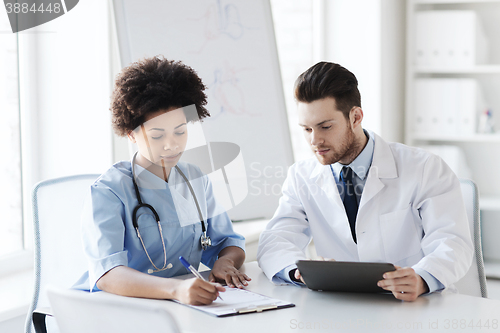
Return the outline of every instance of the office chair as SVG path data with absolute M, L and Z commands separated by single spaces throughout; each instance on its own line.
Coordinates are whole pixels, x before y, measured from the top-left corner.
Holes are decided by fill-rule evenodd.
M 174 319 L 168 311 L 161 307 L 160 301 L 154 303 L 143 299 L 131 298 L 104 293 L 90 293 L 81 291 L 57 288 L 48 288 L 47 292 L 51 307 L 56 319 L 60 333 L 111 333 L 115 332 L 126 333 L 130 332 L 167 333 L 176 333 L 180 331 Z
M 481 227 L 479 209 L 479 195 L 477 186 L 473 181 L 466 179 L 460 179 L 460 183 L 470 227 L 471 236 L 473 241 L 474 253 L 473 260 L 470 269 L 462 279 L 455 283 L 455 287 L 458 289 L 459 293 L 474 296 L 487 298 L 487 290 L 486 279 L 484 271 L 484 265 L 481 242 Z
M 90 192 L 90 185 L 100 176 L 96 174 L 86 174 L 59 178 L 43 181 L 35 185 L 32 194 L 32 200 L 35 246 L 35 283 L 34 294 L 25 324 L 25 332 L 30 333 L 34 331 L 38 333 L 46 332 L 46 315 L 51 314 L 46 293 L 47 285 L 55 285 L 62 288 L 70 288 L 87 269 L 87 260 L 84 254 L 81 238 L 81 226 L 80 219 L 86 195 Z

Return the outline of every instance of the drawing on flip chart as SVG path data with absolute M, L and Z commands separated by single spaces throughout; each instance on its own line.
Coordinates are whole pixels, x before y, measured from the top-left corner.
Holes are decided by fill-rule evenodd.
M 211 110 L 212 119 L 215 119 L 220 116 L 227 113 L 234 115 L 259 116 L 262 114 L 261 113 L 252 111 L 246 106 L 245 95 L 242 85 L 242 80 L 239 74 L 253 70 L 249 67 L 245 67 L 237 68 L 226 63 L 223 67 L 215 68 L 213 72 L 213 81 L 207 84 L 210 95 L 218 105 Z
M 201 17 L 189 18 L 186 20 L 191 21 L 199 22 L 203 30 L 204 43 L 196 50 L 191 52 L 194 53 L 201 54 L 209 42 L 214 41 L 224 36 L 236 41 L 240 39 L 244 36 L 245 30 L 254 28 L 245 26 L 242 22 L 238 7 L 234 4 L 230 3 L 226 4 L 222 4 L 221 0 L 216 0 L 216 2 L 209 5 Z

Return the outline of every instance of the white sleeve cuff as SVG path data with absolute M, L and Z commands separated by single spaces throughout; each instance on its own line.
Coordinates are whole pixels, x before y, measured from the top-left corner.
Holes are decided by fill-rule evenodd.
M 417 269 L 414 269 L 417 274 L 421 276 L 422 279 L 426 282 L 429 289 L 429 293 L 440 290 L 444 289 L 444 285 L 437 279 L 431 274 L 424 270 L 419 268 L 415 268 Z

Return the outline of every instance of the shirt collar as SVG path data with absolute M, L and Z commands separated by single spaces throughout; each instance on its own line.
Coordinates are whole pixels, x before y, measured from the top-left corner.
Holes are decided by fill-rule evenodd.
M 367 175 L 372 162 L 374 149 L 374 139 L 369 132 L 363 129 L 364 133 L 368 137 L 368 141 L 366 145 L 362 151 L 355 159 L 355 160 L 348 165 L 354 172 L 359 179 L 364 180 Z M 331 165 L 333 171 L 337 182 L 339 181 L 339 177 L 341 170 L 345 165 L 337 162 Z

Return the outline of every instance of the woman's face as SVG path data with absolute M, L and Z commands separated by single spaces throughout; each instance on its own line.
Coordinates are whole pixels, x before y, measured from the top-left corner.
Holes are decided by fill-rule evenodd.
M 183 108 L 173 107 L 165 110 L 160 110 L 147 116 L 144 123 L 128 134 L 130 140 L 138 145 L 139 154 L 153 164 L 169 169 L 175 166 L 179 160 L 186 146 L 188 136 L 187 133 L 187 123 Z

